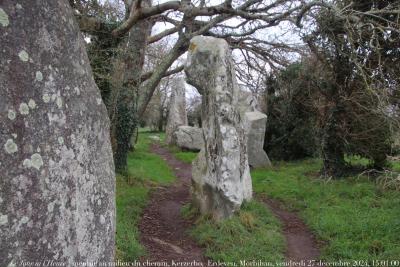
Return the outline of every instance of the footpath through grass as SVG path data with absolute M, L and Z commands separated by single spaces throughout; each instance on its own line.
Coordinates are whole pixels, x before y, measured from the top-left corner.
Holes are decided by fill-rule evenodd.
M 254 200 L 249 203 L 245 203 L 240 211 L 231 218 L 220 222 L 215 222 L 207 216 L 201 216 L 193 212 L 190 206 L 184 207 L 183 214 L 187 217 L 196 216 L 197 220 L 194 226 L 190 231 L 191 236 L 201 245 L 205 247 L 205 255 L 214 261 L 224 262 L 225 264 L 236 263 L 236 265 L 227 265 L 230 266 L 245 266 L 240 264 L 244 261 L 261 260 L 267 262 L 280 262 L 284 261 L 285 244 L 283 235 L 281 233 L 281 224 L 264 205 Z
M 306 223 L 322 242 L 321 259 L 326 261 L 349 260 L 370 260 L 377 259 L 386 260 L 390 259 L 397 260 L 400 254 L 400 192 L 382 189 L 374 180 L 363 177 L 349 177 L 344 179 L 327 181 L 319 177 L 318 172 L 321 167 L 321 160 L 302 160 L 304 161 L 275 163 L 274 168 L 252 170 L 253 188 L 256 194 L 264 195 L 282 202 L 288 210 L 297 211 Z M 225 260 L 246 259 L 253 257 L 260 259 L 272 259 L 279 258 L 279 254 L 283 251 L 278 235 L 273 234 L 274 238 L 268 237 L 272 242 L 264 241 L 263 237 L 279 232 L 279 228 L 272 218 L 270 213 L 261 205 L 253 201 L 250 205 L 246 205 L 239 214 L 221 225 L 212 223 L 208 220 L 202 219 L 197 222 L 192 232 L 193 236 L 202 244 L 207 246 L 207 257 L 218 260 Z M 240 219 L 243 212 L 254 218 L 257 223 L 256 229 L 250 230 Z M 197 153 L 187 152 L 181 152 L 176 150 L 174 155 L 187 162 L 191 162 L 195 157 Z M 268 250 L 276 241 L 278 253 Z M 393 170 L 400 171 L 400 163 L 393 162 Z M 357 163 L 368 163 L 355 159 L 351 159 Z M 247 243 L 246 239 L 253 240 L 252 244 Z
M 319 178 L 318 173 L 322 163 L 318 160 L 306 160 L 302 161 L 274 163 L 274 168 L 252 170 L 253 188 L 256 194 L 264 195 L 281 201 L 288 210 L 297 211 L 306 223 L 323 243 L 321 259 L 326 261 L 349 260 L 396 260 L 400 254 L 400 192 L 381 189 L 375 182 L 364 177 L 349 177 L 345 179 L 327 181 Z M 243 209 L 232 218 L 220 223 L 212 222 L 209 218 L 196 215 L 190 207 L 184 207 L 183 214 L 188 217 L 197 218 L 195 225 L 190 233 L 198 243 L 206 247 L 206 256 L 216 261 L 233 262 L 256 259 L 273 262 L 283 260 L 285 247 L 280 224 L 264 205 L 255 201 L 244 205 Z M 159 156 L 149 153 L 150 133 L 141 133 L 137 150 L 129 155 L 129 177 L 117 177 L 117 237 L 118 259 L 133 260 L 145 254 L 138 241 L 137 223 L 148 198 L 148 192 L 152 185 L 169 183 L 174 180 L 173 173 Z M 176 157 L 185 162 L 191 163 L 198 153 L 180 151 L 175 148 L 170 148 Z M 393 169 L 399 171 L 400 163 L 393 163 Z
M 184 207 L 183 211 L 183 215 L 190 218 L 197 218 L 195 224 L 190 233 L 195 240 L 201 245 L 205 247 L 205 255 L 212 260 L 227 263 L 235 262 L 239 266 L 244 261 L 261 260 L 267 262 L 281 262 L 284 260 L 285 244 L 284 238 L 281 232 L 281 224 L 265 206 L 265 205 L 256 201 L 244 204 L 241 210 L 231 218 L 224 221 L 216 223 L 206 216 L 200 216 L 189 206 Z M 182 151 L 174 147 L 170 147 L 171 152 L 179 159 L 188 163 L 192 162 L 198 153 Z
M 141 256 L 145 255 L 145 251 L 139 242 L 139 232 L 137 226 L 143 209 L 147 204 L 151 188 L 158 185 L 162 185 L 170 183 L 175 179 L 174 175 L 170 168 L 160 156 L 153 154 L 149 151 L 151 141 L 150 136 L 158 136 L 163 138 L 162 134 L 142 132 L 139 136 L 139 140 L 135 151 L 130 153 L 128 159 L 128 172 L 127 176 L 117 175 L 116 201 L 117 211 L 117 232 L 116 236 L 117 258 L 122 261 L 132 261 L 136 260 Z
M 400 192 L 383 190 L 372 181 L 365 178 L 350 177 L 340 180 L 326 181 L 318 177 L 317 173 L 321 166 L 320 160 L 306 160 L 297 162 L 285 163 L 276 163 L 274 168 L 262 170 L 256 170 L 252 172 L 253 186 L 256 193 L 267 195 L 272 198 L 282 201 L 288 209 L 298 211 L 306 223 L 325 244 L 322 249 L 322 259 L 327 261 L 342 260 L 368 260 L 379 259 L 383 260 L 398 259 L 400 252 Z

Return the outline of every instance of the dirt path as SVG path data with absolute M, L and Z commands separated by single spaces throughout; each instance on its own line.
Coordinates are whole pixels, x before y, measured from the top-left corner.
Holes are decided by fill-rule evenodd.
M 149 204 L 145 209 L 141 220 L 139 224 L 139 228 L 141 235 L 141 242 L 147 250 L 149 254 L 141 260 L 145 260 L 171 263 L 172 261 L 189 262 L 206 262 L 207 260 L 203 255 L 202 249 L 188 236 L 187 231 L 192 223 L 182 218 L 181 213 L 181 209 L 184 204 L 189 203 L 190 198 L 189 191 L 191 176 L 191 165 L 178 160 L 166 149 L 157 144 L 153 144 L 151 148 L 152 152 L 161 156 L 173 170 L 178 180 L 173 185 L 166 187 L 162 187 L 152 194 Z
M 139 224 L 139 228 L 141 235 L 141 242 L 146 248 L 149 254 L 141 260 L 148 260 L 154 262 L 160 262 L 159 266 L 163 266 L 163 263 L 180 262 L 201 262 L 206 263 L 207 259 L 203 254 L 202 249 L 188 236 L 187 231 L 193 223 L 182 218 L 181 213 L 182 206 L 190 201 L 189 189 L 191 177 L 191 164 L 185 163 L 175 158 L 167 149 L 162 147 L 158 144 L 153 144 L 151 148 L 152 152 L 161 156 L 173 170 L 178 180 L 173 185 L 166 187 L 162 187 L 153 193 L 148 205 L 145 209 Z M 285 236 L 287 245 L 286 256 L 286 260 L 295 262 L 292 266 L 297 266 L 302 260 L 306 267 L 310 260 L 317 260 L 320 254 L 317 241 L 312 233 L 296 213 L 286 211 L 282 209 L 279 202 L 266 198 L 262 199 L 280 221 L 281 219 L 283 226 L 283 233 Z
M 305 266 L 309 266 L 310 261 L 318 259 L 320 255 L 320 251 L 318 245 L 318 243 L 315 237 L 299 216 L 295 213 L 287 211 L 281 208 L 281 204 L 277 201 L 267 198 L 263 198 L 263 200 L 277 218 L 282 221 L 283 227 L 283 233 L 286 239 L 287 248 L 286 249 L 286 259 L 289 263 L 291 261 L 296 262 L 290 266 L 300 266 L 295 264 L 303 261 Z

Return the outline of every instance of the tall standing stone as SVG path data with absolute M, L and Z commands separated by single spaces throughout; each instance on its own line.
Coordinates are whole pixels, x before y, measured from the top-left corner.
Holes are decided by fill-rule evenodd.
M 0 266 L 22 266 L 24 262 L 41 262 L 45 260 L 66 263 L 62 266 L 72 266 L 72 262 L 112 261 L 114 257 L 115 213 L 115 192 L 114 167 L 109 136 L 109 120 L 98 89 L 93 79 L 85 48 L 85 43 L 75 22 L 68 1 L 64 0 L 19 1 L 5 0 L 0 3 L 0 163 Z
M 166 142 L 171 145 L 176 144 L 176 140 L 174 136 L 175 131 L 177 130 L 179 126 L 187 125 L 188 123 L 186 108 L 185 89 L 185 82 L 183 78 L 177 78 L 173 80 L 171 88 L 172 91 L 169 105 L 169 109 L 167 122 L 166 129 Z
M 211 37 L 196 36 L 192 39 L 190 44 L 187 62 L 185 68 L 188 82 L 196 88 L 202 96 L 202 128 L 206 143 L 193 163 L 192 180 L 192 192 L 195 204 L 199 207 L 201 212 L 212 214 L 214 219 L 219 220 L 231 216 L 241 205 L 244 200 L 250 200 L 252 196 L 252 187 L 246 150 L 246 137 L 239 111 L 237 107 L 239 90 L 235 75 L 234 67 L 230 49 L 226 41 Z

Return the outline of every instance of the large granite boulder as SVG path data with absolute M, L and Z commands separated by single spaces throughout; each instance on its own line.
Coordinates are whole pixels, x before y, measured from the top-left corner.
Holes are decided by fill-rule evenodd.
M 244 200 L 250 200 L 252 196 L 252 187 L 246 151 L 246 137 L 239 111 L 237 107 L 239 90 L 235 75 L 234 66 L 229 46 L 225 40 L 209 37 L 197 36 L 191 40 L 185 69 L 188 83 L 196 87 L 202 97 L 202 128 L 205 139 L 204 146 L 193 163 L 192 178 L 192 191 L 194 202 L 203 214 L 211 214 L 214 219 L 219 220 L 231 216 L 241 205 Z
M 197 127 L 185 126 L 179 126 L 175 133 L 174 133 L 177 146 L 183 149 L 193 151 L 200 151 L 201 149 L 204 145 L 204 141 L 202 129 Z
M 172 89 L 170 101 L 169 105 L 169 109 L 166 128 L 166 140 L 167 144 L 174 145 L 176 144 L 176 140 L 174 134 L 178 127 L 183 125 L 187 125 L 188 123 L 186 108 L 185 91 L 185 82 L 183 78 L 177 78 L 172 81 L 171 89 Z
M 263 149 L 265 134 L 267 118 L 265 114 L 258 111 L 252 112 L 246 112 L 244 115 L 245 127 L 247 138 L 247 145 L 248 157 L 249 165 L 254 168 L 265 167 L 271 166 L 271 163 L 266 153 Z
M 93 78 L 84 42 L 68 1 L 62 0 L 20 1 L 4 0 L 0 2 L 0 150 L 0 266 L 57 266 L 71 266 L 79 262 L 113 262 L 115 247 L 115 179 L 107 112 Z

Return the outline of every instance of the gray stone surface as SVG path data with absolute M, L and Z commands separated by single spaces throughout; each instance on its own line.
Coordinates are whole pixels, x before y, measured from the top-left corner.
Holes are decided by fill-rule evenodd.
M 267 117 L 265 114 L 258 111 L 252 112 L 246 112 L 244 115 L 245 126 L 245 130 L 247 135 L 247 145 L 248 157 L 249 165 L 254 168 L 265 167 L 271 166 L 271 163 L 266 153 L 263 149 L 267 119 Z
M 239 89 L 239 94 L 238 105 L 239 111 L 242 115 L 247 112 L 251 112 L 259 110 L 258 109 L 258 104 L 257 100 L 250 91 L 246 91 L 241 89 L 240 91 Z
M 185 69 L 188 82 L 196 88 L 202 96 L 202 128 L 206 143 L 193 163 L 192 177 L 192 192 L 195 203 L 203 214 L 211 214 L 214 219 L 219 220 L 230 216 L 239 209 L 244 200 L 250 200 L 252 196 L 252 187 L 246 151 L 246 138 L 239 112 L 237 106 L 239 89 L 237 84 L 231 52 L 225 40 L 210 37 L 196 36 L 191 41 Z
M 97 87 L 93 79 L 83 39 L 75 22 L 67 0 L 18 1 L 5 0 L 0 5 L 0 176 L 0 266 L 22 266 L 22 261 L 39 262 L 49 259 L 72 267 L 72 262 L 113 261 L 115 246 L 115 178 L 109 134 L 109 123 L 106 110 Z
M 173 80 L 171 88 L 172 89 L 167 122 L 166 129 L 166 140 L 167 144 L 174 145 L 177 143 L 174 137 L 174 134 L 178 127 L 178 126 L 187 125 L 188 123 L 186 108 L 185 91 L 185 83 L 183 78 L 177 78 Z
M 244 119 L 245 130 L 247 137 L 247 141 L 248 161 L 250 166 L 254 168 L 264 167 L 268 167 L 272 166 L 267 154 L 263 149 L 267 119 L 266 115 L 258 110 L 258 104 L 257 100 L 250 91 L 239 90 L 239 102 L 238 106 L 241 115 Z
M 176 145 L 181 148 L 184 149 L 192 151 L 200 151 L 201 149 L 204 145 L 204 141 L 202 129 L 197 127 L 185 126 L 179 126 L 177 130 L 175 131 L 174 136 L 175 134 Z

